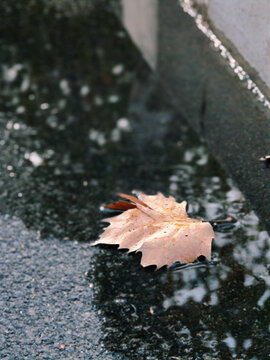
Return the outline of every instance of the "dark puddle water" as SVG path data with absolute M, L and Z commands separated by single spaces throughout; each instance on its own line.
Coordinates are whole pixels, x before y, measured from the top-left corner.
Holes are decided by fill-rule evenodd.
M 53 236 L 58 238 L 85 241 L 96 239 L 101 229 L 99 205 L 114 200 L 117 192 L 138 189 L 150 194 L 158 191 L 175 196 L 178 200 L 187 199 L 192 216 L 207 219 L 230 215 L 238 220 L 234 226 L 217 233 L 217 238 L 213 248 L 213 263 L 158 271 L 139 267 L 140 255 L 128 255 L 113 248 L 88 249 L 95 254 L 88 275 L 90 285 L 95 289 L 95 305 L 103 321 L 104 343 L 108 350 L 124 354 L 130 359 L 265 359 L 269 357 L 270 283 L 268 264 L 270 259 L 269 238 L 243 197 L 178 114 L 174 111 L 157 81 L 152 76 L 116 19 L 103 3 L 65 0 L 61 2 L 23 2 L 2 0 L 0 4 L 0 11 L 2 15 L 0 51 L 1 74 L 0 87 L 0 161 L 1 167 L 0 186 L 0 212 L 20 217 L 28 227 L 39 230 L 42 238 Z

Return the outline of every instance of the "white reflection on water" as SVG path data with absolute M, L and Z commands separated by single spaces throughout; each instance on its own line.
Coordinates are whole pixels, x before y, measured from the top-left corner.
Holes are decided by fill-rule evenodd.
M 41 110 L 45 110 L 49 109 L 49 104 L 47 103 L 42 103 L 40 106 Z
M 264 293 L 261 298 L 260 297 L 257 303 L 259 307 L 263 308 L 266 301 L 269 299 L 270 295 L 270 291 L 268 288 Z
M 130 132 L 132 129 L 130 122 L 127 118 L 121 118 L 117 120 L 115 128 L 112 129 L 111 133 L 110 138 L 112 142 L 117 142 L 121 140 L 122 133 L 126 132 Z
M 26 75 L 24 75 L 23 81 L 22 81 L 20 90 L 24 93 L 25 92 L 29 89 L 30 85 L 30 80 L 28 76 Z
M 250 286 L 254 286 L 257 282 L 257 281 L 254 276 L 253 276 L 246 274 L 245 275 L 244 286 L 248 287 Z
M 196 302 L 201 302 L 203 299 L 206 293 L 206 289 L 202 286 L 198 286 L 191 289 L 187 288 L 188 289 L 182 289 L 177 291 L 172 298 L 167 298 L 163 303 L 164 308 L 167 309 L 171 306 L 174 305 L 182 306 L 183 305 L 187 302 L 191 300 L 192 300 Z
M 85 85 L 81 87 L 80 92 L 81 96 L 83 97 L 88 95 L 90 91 L 90 87 L 87 85 Z
M 243 345 L 244 348 L 247 349 L 251 347 L 252 345 L 252 339 L 245 339 Z
M 131 131 L 131 126 L 129 120 L 126 118 L 120 118 L 117 122 L 117 126 L 120 130 L 125 131 Z
M 12 82 L 16 79 L 19 72 L 23 68 L 22 64 L 15 64 L 10 67 L 5 66 L 7 65 L 2 66 L 3 79 L 7 82 Z
M 23 106 L 18 106 L 16 110 L 16 113 L 19 114 L 23 114 L 25 111 L 25 107 Z
M 235 339 L 234 338 L 231 334 L 226 334 L 228 335 L 227 338 L 226 338 L 222 341 L 227 344 L 228 347 L 232 350 L 234 350 L 235 349 L 237 344 Z
M 40 166 L 43 162 L 43 160 L 41 156 L 36 152 L 32 152 L 30 153 L 26 152 L 24 156 L 26 160 L 27 159 L 35 166 L 33 167 L 37 167 Z
M 62 79 L 59 83 L 60 89 L 61 89 L 63 94 L 65 95 L 69 95 L 71 91 L 70 88 L 68 81 L 66 79 Z
M 173 172 L 169 178 L 169 188 L 172 194 L 179 201 L 184 199 L 189 201 L 188 211 L 190 216 L 209 220 L 231 216 L 238 220 L 232 227 L 216 232 L 216 239 L 213 244 L 212 255 L 218 257 L 218 262 L 197 262 L 193 264 L 179 265 L 172 268 L 172 283 L 174 287 L 171 294 L 164 296 L 162 305 L 165 311 L 173 311 L 178 308 L 185 313 L 196 308 L 207 318 L 209 313 L 215 316 L 220 316 L 219 320 L 226 330 L 221 338 L 216 338 L 217 334 L 211 330 L 213 325 L 205 321 L 205 329 L 200 332 L 200 340 L 216 354 L 221 341 L 228 348 L 232 357 L 236 357 L 240 348 L 248 350 L 253 344 L 248 331 L 246 339 L 232 327 L 238 320 L 240 325 L 243 320 L 243 311 L 250 311 L 250 318 L 257 307 L 262 311 L 269 305 L 270 297 L 270 278 L 267 267 L 270 257 L 269 236 L 267 232 L 263 230 L 255 213 L 246 207 L 246 201 L 243 195 L 230 178 L 224 178 L 217 172 L 207 156 L 207 149 L 203 146 L 191 148 L 185 149 L 179 164 L 173 167 Z M 252 303 L 252 310 L 240 304 L 248 302 Z M 235 320 L 227 323 L 225 319 L 231 318 Z M 251 294 L 251 298 L 247 299 L 247 294 Z M 255 291 L 258 287 L 261 291 Z
M 106 142 L 105 134 L 100 131 L 95 129 L 90 129 L 89 132 L 89 139 L 92 141 L 96 142 L 99 146 L 103 146 Z
M 170 183 L 169 188 L 173 196 L 180 200 L 186 199 L 189 203 L 188 211 L 191 217 L 202 218 L 209 221 L 218 218 L 225 218 L 228 216 L 236 217 L 237 223 L 221 232 L 216 232 L 216 240 L 212 246 L 221 249 L 227 246 L 232 246 L 232 258 L 239 264 L 244 265 L 247 270 L 256 276 L 259 276 L 265 273 L 266 265 L 270 258 L 269 237 L 268 233 L 264 230 L 260 228 L 259 220 L 256 214 L 251 210 L 246 211 L 245 208 L 246 201 L 243 195 L 235 185 L 231 179 L 227 177 L 225 185 L 219 174 L 213 174 L 213 170 L 209 175 L 208 166 L 209 161 L 207 149 L 202 145 L 198 147 L 190 148 L 183 153 L 183 160 L 179 165 L 175 166 L 172 174 L 169 179 Z M 199 162 L 202 159 L 208 159 L 205 161 Z M 238 239 L 240 235 L 240 242 Z
M 110 95 L 108 98 L 108 102 L 112 104 L 113 104 L 117 103 L 120 99 L 118 95 L 114 94 Z
M 123 72 L 124 68 L 123 64 L 118 64 L 114 66 L 113 65 L 112 72 L 114 75 L 119 75 Z

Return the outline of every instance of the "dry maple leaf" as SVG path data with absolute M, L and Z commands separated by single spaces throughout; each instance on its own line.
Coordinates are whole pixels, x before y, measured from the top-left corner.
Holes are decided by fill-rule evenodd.
M 167 198 L 160 193 L 156 195 L 150 196 L 138 192 L 139 199 L 133 196 L 120 193 L 120 197 L 130 200 L 131 202 L 121 200 L 119 202 L 107 205 L 108 208 L 118 210 L 124 210 L 123 214 L 102 220 L 111 223 L 101 235 L 99 239 L 92 245 L 103 244 L 119 245 L 119 249 L 127 249 L 131 252 L 142 252 L 141 266 L 157 265 L 157 269 L 165 265 L 169 266 L 178 261 L 182 263 L 189 263 L 195 261 L 201 254 L 211 261 L 211 247 L 212 239 L 216 239 L 211 223 L 189 218 L 186 212 L 186 200 L 178 204 L 173 197 Z

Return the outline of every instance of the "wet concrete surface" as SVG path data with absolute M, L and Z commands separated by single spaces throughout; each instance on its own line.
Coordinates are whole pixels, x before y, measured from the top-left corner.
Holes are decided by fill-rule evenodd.
M 198 139 L 179 114 L 172 108 L 170 100 L 142 60 L 114 15 L 101 4 L 86 7 L 67 7 L 68 1 L 55 8 L 53 3 L 30 3 L 24 7 L 17 1 L 0 3 L 2 13 L 10 15 L 3 25 L 7 34 L 1 42 L 0 143 L 1 275 L 0 289 L 2 313 L 0 330 L 1 358 L 12 359 L 31 358 L 52 359 L 192 359 L 267 359 L 270 347 L 269 336 L 270 284 L 268 266 L 270 259 L 269 236 L 242 194 L 209 153 L 204 143 Z M 104 203 L 113 201 L 119 191 L 130 193 L 134 188 L 153 195 L 158 191 L 189 203 L 189 212 L 192 216 L 209 220 L 230 215 L 238 220 L 232 227 L 218 229 L 213 248 L 212 261 L 154 271 L 140 267 L 140 254 L 134 255 L 109 247 L 90 247 L 91 241 L 96 239 L 104 226 L 100 221 L 103 216 L 99 208 Z M 25 26 L 16 28 L 14 22 Z

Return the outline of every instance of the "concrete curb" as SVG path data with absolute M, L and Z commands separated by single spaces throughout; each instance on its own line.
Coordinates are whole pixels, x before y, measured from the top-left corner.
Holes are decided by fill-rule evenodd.
M 181 9 L 178 0 L 160 0 L 158 4 L 158 20 L 156 57 L 156 73 L 175 104 L 199 135 L 204 137 L 211 151 L 227 172 L 234 179 L 266 226 L 270 231 L 270 169 L 266 168 L 258 159 L 270 153 L 270 111 L 257 100 L 252 92 L 247 89 L 228 65 L 226 61 L 213 48 L 209 40 L 196 26 L 194 20 Z

